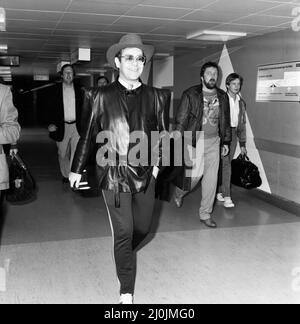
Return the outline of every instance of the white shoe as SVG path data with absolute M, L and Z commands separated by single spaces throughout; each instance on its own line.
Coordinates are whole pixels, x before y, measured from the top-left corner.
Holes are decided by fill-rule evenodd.
M 227 208 L 232 208 L 236 206 L 234 204 L 230 197 L 225 197 L 224 200 L 224 207 Z
M 224 202 L 225 200 L 222 193 L 218 193 L 216 197 L 216 199 L 220 202 Z
M 133 295 L 128 293 L 126 294 L 121 294 L 119 303 L 122 304 L 133 304 Z

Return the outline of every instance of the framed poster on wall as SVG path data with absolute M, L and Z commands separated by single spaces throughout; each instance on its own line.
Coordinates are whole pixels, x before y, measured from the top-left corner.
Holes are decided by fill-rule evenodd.
M 257 80 L 256 97 L 256 101 L 272 101 L 295 102 L 300 102 L 300 60 L 295 62 L 290 62 L 266 65 L 262 65 L 258 67 Z

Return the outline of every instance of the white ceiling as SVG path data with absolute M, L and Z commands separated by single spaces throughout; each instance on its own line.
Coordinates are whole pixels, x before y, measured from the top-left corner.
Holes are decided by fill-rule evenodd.
M 292 13 L 293 8 L 300 7 L 300 0 L 201 0 L 0 0 L 0 7 L 6 8 L 7 23 L 6 32 L 0 32 L 0 43 L 8 44 L 8 53 L 21 56 L 21 67 L 12 69 L 14 74 L 32 74 L 35 69 L 48 69 L 51 73 L 56 71 L 57 63 L 62 60 L 69 60 L 71 52 L 80 47 L 88 47 L 92 49 L 93 60 L 91 64 L 83 66 L 86 68 L 99 68 L 105 64 L 105 52 L 108 47 L 119 40 L 122 34 L 130 32 L 140 33 L 145 41 L 154 45 L 158 52 L 172 52 L 176 47 L 195 49 L 210 46 L 210 42 L 186 40 L 186 34 L 203 29 L 209 29 L 247 32 L 249 37 L 268 33 L 291 27 Z

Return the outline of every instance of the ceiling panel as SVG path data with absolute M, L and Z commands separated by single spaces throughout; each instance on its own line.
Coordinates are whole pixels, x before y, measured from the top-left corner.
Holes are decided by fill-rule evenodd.
M 160 27 L 153 30 L 152 33 L 157 34 L 173 35 L 184 36 L 188 33 L 201 30 L 204 29 L 208 29 L 213 27 L 217 25 L 214 23 L 200 22 L 180 21 L 176 21 L 178 22 L 171 23 L 166 26 Z
M 19 28 L 19 30 L 22 30 L 23 28 L 38 29 L 43 29 L 48 28 L 46 29 L 51 29 L 55 28 L 56 24 L 56 22 L 51 21 L 47 21 L 27 20 L 9 20 L 8 18 L 7 23 L 7 30 L 11 30 L 12 26 L 14 28 Z
M 20 28 L 20 26 L 12 25 L 6 30 L 9 30 L 9 33 L 19 33 L 20 35 L 24 34 L 25 35 L 32 34 L 44 36 L 49 35 L 51 35 L 52 31 L 52 29 L 38 28 L 32 28 L 24 27 Z M 1 39 L 3 35 L 5 38 L 6 33 L 2 34 L 1 32 Z
M 280 5 L 280 3 L 268 2 L 266 1 L 252 0 L 243 1 L 245 0 L 218 0 L 218 1 L 211 5 L 206 8 L 207 9 L 217 12 L 233 12 L 238 13 L 243 16 L 248 15 L 255 13 L 257 13 L 261 11 L 270 9 L 279 5 Z
M 168 8 L 150 6 L 146 6 L 140 5 L 126 13 L 126 16 L 130 16 L 149 17 L 163 18 L 172 19 L 176 19 L 181 17 L 187 14 L 192 12 L 194 10 L 188 9 Z
M 114 3 L 108 2 L 93 1 L 83 0 L 85 1 L 79 0 L 73 0 L 73 1 L 69 8 L 68 7 L 68 12 L 76 12 L 85 13 L 102 14 L 121 15 L 125 13 L 130 9 L 136 5 L 133 4 L 131 5 L 125 4 Z
M 118 4 L 133 5 L 137 5 L 144 2 L 144 0 L 95 0 L 93 1 L 99 2 L 111 4 Z
M 165 41 L 165 42 L 169 41 L 173 41 L 178 38 L 176 35 L 162 35 L 153 33 L 148 35 L 143 35 L 143 39 L 146 40 L 147 40 L 151 41 L 152 39 L 156 40 Z
M 21 0 L 0 0 L 0 7 L 18 9 L 40 10 L 47 11 L 64 11 L 68 6 L 70 2 L 70 0 Z
M 213 0 L 166 0 L 145 0 L 142 5 L 149 5 L 165 7 L 185 8 L 196 9 L 200 9 L 207 6 L 217 1 Z
M 253 15 L 245 18 L 235 20 L 234 23 L 243 24 L 253 25 L 268 26 L 276 26 L 280 24 L 287 23 L 293 19 L 286 17 L 275 17 L 263 15 Z
M 227 22 L 241 17 L 240 13 L 236 12 L 222 12 L 222 14 L 219 13 L 221 12 L 217 12 L 212 10 L 202 9 L 203 10 L 198 10 L 184 17 L 184 20 L 197 20 L 202 21 L 223 22 Z
M 59 40 L 60 41 L 66 40 L 67 41 L 73 41 L 77 39 L 82 39 L 80 38 L 85 37 L 87 39 L 93 39 L 97 37 L 102 36 L 102 34 L 101 32 L 93 31 L 87 31 L 79 30 L 81 31 L 75 30 L 57 30 L 53 32 L 53 34 L 49 37 L 49 41 L 55 41 L 55 42 Z
M 16 33 L 10 32 L 12 33 L 6 33 L 3 35 L 1 35 L 1 40 L 12 39 L 13 41 L 13 39 L 17 40 L 22 39 L 37 39 L 42 40 L 48 37 L 48 35 L 35 34 L 25 33 L 19 33 L 21 32 Z M 21 51 L 21 48 L 20 49 Z
M 288 4 L 282 5 L 279 7 L 268 10 L 264 12 L 264 14 L 269 15 L 277 16 L 290 17 L 294 17 L 292 14 L 293 9 L 298 7 L 300 6 L 300 2 L 297 6 L 297 4 Z
M 35 10 L 15 10 L 17 9 L 9 10 L 10 9 L 6 10 L 6 15 L 7 19 L 22 19 L 29 20 L 50 21 L 58 21 L 62 16 L 62 12 L 39 11 Z
M 132 26 L 136 26 L 136 30 L 137 34 L 139 31 L 139 27 L 144 25 L 145 26 L 151 27 L 154 28 L 168 24 L 168 21 L 163 19 L 158 19 L 154 18 L 152 19 L 148 18 L 128 17 L 122 17 L 114 23 L 120 25 Z
M 300 0 L 292 4 L 292 0 L 246 0 L 104 0 L 0 0 L 0 7 L 7 8 L 7 31 L 0 33 L 1 42 L 7 43 L 9 48 L 8 52 L 14 54 L 21 55 L 22 66 L 13 70 L 20 74 L 32 70 L 32 66 L 39 64 L 56 71 L 56 65 L 61 57 L 69 58 L 71 53 L 75 48 L 89 46 L 92 50 L 92 55 L 98 54 L 97 62 L 92 62 L 79 66 L 98 66 L 100 61 L 105 62 L 105 53 L 108 47 L 119 40 L 122 35 L 129 32 L 140 33 L 145 42 L 155 45 L 157 51 L 165 51 L 174 52 L 175 48 L 179 47 L 192 50 L 216 43 L 186 40 L 186 34 L 203 29 L 212 29 L 247 32 L 249 36 L 264 34 L 290 27 L 292 8 L 300 6 Z M 42 57 L 37 61 L 38 56 Z
M 191 41 L 184 38 L 177 38 L 179 39 L 170 42 L 168 43 L 178 46 L 185 47 L 187 46 L 191 48 L 206 48 L 207 45 L 219 44 L 218 42 L 212 41 Z
M 136 25 L 124 24 L 118 24 L 120 23 L 113 25 L 109 26 L 105 26 L 105 31 L 115 32 L 120 33 L 136 33 L 137 31 L 137 27 Z M 138 32 L 141 33 L 149 33 L 152 29 L 153 31 L 153 25 L 140 25 L 138 28 Z
M 279 1 L 275 0 L 269 0 L 272 2 L 287 3 L 296 3 L 297 4 L 298 3 L 299 5 L 300 1 L 300 0 L 277 0 Z M 264 0 L 266 1 L 268 0 Z
M 265 35 L 267 33 L 272 33 L 280 31 L 287 29 L 290 29 L 290 24 L 283 24 L 281 25 L 280 25 L 276 27 L 268 27 L 262 30 L 257 32 L 256 34 L 261 35 Z
M 81 31 L 90 31 L 99 32 L 104 29 L 108 25 L 101 25 L 85 23 L 79 23 L 75 22 L 73 23 L 69 22 L 67 23 L 61 22 L 63 23 L 58 24 L 57 29 L 61 30 L 65 30 L 68 31 L 68 30 L 76 32 Z
M 105 32 L 101 33 L 101 36 L 96 36 L 98 37 L 93 38 L 93 41 L 100 42 L 107 42 L 111 44 L 112 44 L 119 41 L 119 40 L 122 35 L 118 34 L 120 33 L 108 32 Z
M 61 21 L 61 23 L 82 23 L 87 24 L 85 23 L 92 24 L 98 24 L 100 25 L 111 24 L 119 18 L 119 16 L 109 15 L 89 14 L 69 13 L 65 13 Z

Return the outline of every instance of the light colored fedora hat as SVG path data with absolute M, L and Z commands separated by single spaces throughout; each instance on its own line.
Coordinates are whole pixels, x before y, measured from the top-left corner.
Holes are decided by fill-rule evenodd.
M 146 45 L 142 43 L 142 40 L 140 36 L 136 34 L 130 33 L 132 34 L 127 34 L 122 37 L 119 42 L 119 43 L 112 45 L 108 50 L 106 54 L 107 60 L 110 65 L 114 68 L 116 69 L 115 62 L 115 57 L 122 49 L 129 48 L 137 48 L 141 49 L 146 57 L 148 63 L 151 59 L 154 53 L 154 47 L 151 45 Z

